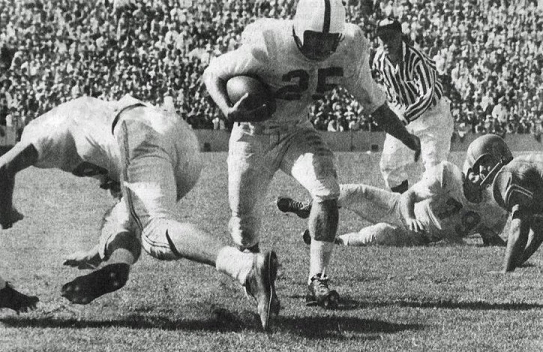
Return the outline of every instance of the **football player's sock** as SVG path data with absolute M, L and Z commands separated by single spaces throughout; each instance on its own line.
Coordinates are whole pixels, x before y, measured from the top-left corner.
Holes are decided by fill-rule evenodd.
M 107 262 L 109 264 L 117 263 L 121 263 L 131 265 L 135 263 L 136 259 L 133 253 L 126 249 L 122 248 L 117 248 L 111 255 Z
M 0 278 L 0 289 L 2 289 L 6 287 L 6 282 L 1 276 Z
M 309 285 L 311 282 L 311 278 L 317 274 L 321 274 L 324 275 L 327 267 L 330 261 L 333 249 L 334 243 L 330 242 L 321 241 L 317 241 L 313 239 L 310 246 L 310 263 L 308 283 Z
M 368 231 L 363 231 L 363 229 L 359 232 L 354 232 L 345 234 L 337 237 L 341 239 L 343 245 L 348 246 L 365 246 L 373 244 L 375 241 L 375 236 L 373 236 L 373 233 L 368 233 Z
M 226 274 L 235 279 L 243 285 L 245 283 L 247 276 L 251 270 L 253 265 L 253 260 L 254 254 L 250 253 L 242 252 L 233 247 L 224 247 L 218 253 L 215 266 L 218 271 Z

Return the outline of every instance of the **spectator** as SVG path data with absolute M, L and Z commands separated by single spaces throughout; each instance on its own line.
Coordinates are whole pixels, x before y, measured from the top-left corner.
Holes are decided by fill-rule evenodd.
M 92 2 L 81 0 L 52 0 L 37 2 L 0 0 L 0 82 L 8 79 L 12 82 L 4 93 L 11 108 L 11 99 L 17 100 L 17 114 L 25 118 L 40 115 L 50 108 L 72 98 L 86 94 L 99 96 L 105 99 L 117 99 L 128 93 L 156 104 L 166 100 L 160 95 L 172 88 L 176 92 L 173 105 L 185 119 L 194 106 L 203 114 L 211 113 L 198 126 L 212 126 L 214 117 L 223 118 L 216 110 L 207 111 L 208 101 L 204 99 L 199 78 L 209 59 L 238 46 L 242 29 L 257 17 L 292 17 L 295 0 L 264 1 L 230 1 L 200 0 L 197 6 L 187 6 L 187 1 L 145 0 L 103 0 Z M 526 131 L 537 125 L 542 111 L 543 93 L 542 71 L 543 65 L 543 11 L 534 0 L 506 1 L 473 0 L 377 1 L 348 1 L 346 8 L 349 21 L 360 25 L 375 46 L 377 42 L 374 35 L 375 23 L 384 16 L 393 15 L 405 25 L 405 31 L 411 44 L 432 58 L 444 86 L 444 93 L 459 109 L 456 122 L 469 124 L 467 112 L 479 117 L 475 109 L 479 104 L 485 115 L 491 115 L 498 97 L 505 96 L 508 115 L 504 131 Z M 341 127 L 357 126 L 348 108 L 353 100 L 344 91 L 335 90 L 318 103 L 308 116 L 318 129 L 326 131 L 334 103 L 341 105 Z M 372 122 L 357 105 L 352 107 L 352 113 L 362 129 L 372 129 Z M 503 125 L 503 118 L 494 118 Z

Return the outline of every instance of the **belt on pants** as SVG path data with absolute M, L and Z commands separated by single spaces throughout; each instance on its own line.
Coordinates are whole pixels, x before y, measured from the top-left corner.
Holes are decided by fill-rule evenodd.
M 144 106 L 146 105 L 142 103 L 135 103 L 137 104 L 130 105 L 123 108 L 118 112 L 113 121 L 112 124 L 111 131 L 113 135 L 114 131 L 114 130 L 116 126 L 120 120 L 121 116 L 123 113 L 133 109 L 134 108 Z

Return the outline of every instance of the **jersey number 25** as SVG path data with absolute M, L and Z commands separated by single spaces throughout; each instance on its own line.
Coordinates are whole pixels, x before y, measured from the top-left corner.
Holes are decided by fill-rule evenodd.
M 276 91 L 275 96 L 276 99 L 280 99 L 292 101 L 293 100 L 300 100 L 303 94 L 309 87 L 310 75 L 306 70 L 301 69 L 297 70 L 291 71 L 282 76 L 282 82 L 295 82 L 283 87 Z M 336 87 L 336 84 L 327 82 L 329 77 L 343 77 L 343 68 L 339 67 L 329 67 L 318 69 L 316 92 L 312 96 L 313 99 L 319 99 L 323 97 L 324 93 Z

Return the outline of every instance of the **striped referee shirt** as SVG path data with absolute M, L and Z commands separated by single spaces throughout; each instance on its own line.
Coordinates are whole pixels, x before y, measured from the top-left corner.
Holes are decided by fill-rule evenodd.
M 434 61 L 418 50 L 402 41 L 403 60 L 394 66 L 382 48 L 378 49 L 372 62 L 372 69 L 378 74 L 378 78 L 383 82 L 386 89 L 387 98 L 390 103 L 398 105 L 405 109 L 404 118 L 409 122 L 414 121 L 425 112 L 436 105 L 443 95 L 443 87 L 438 77 Z

